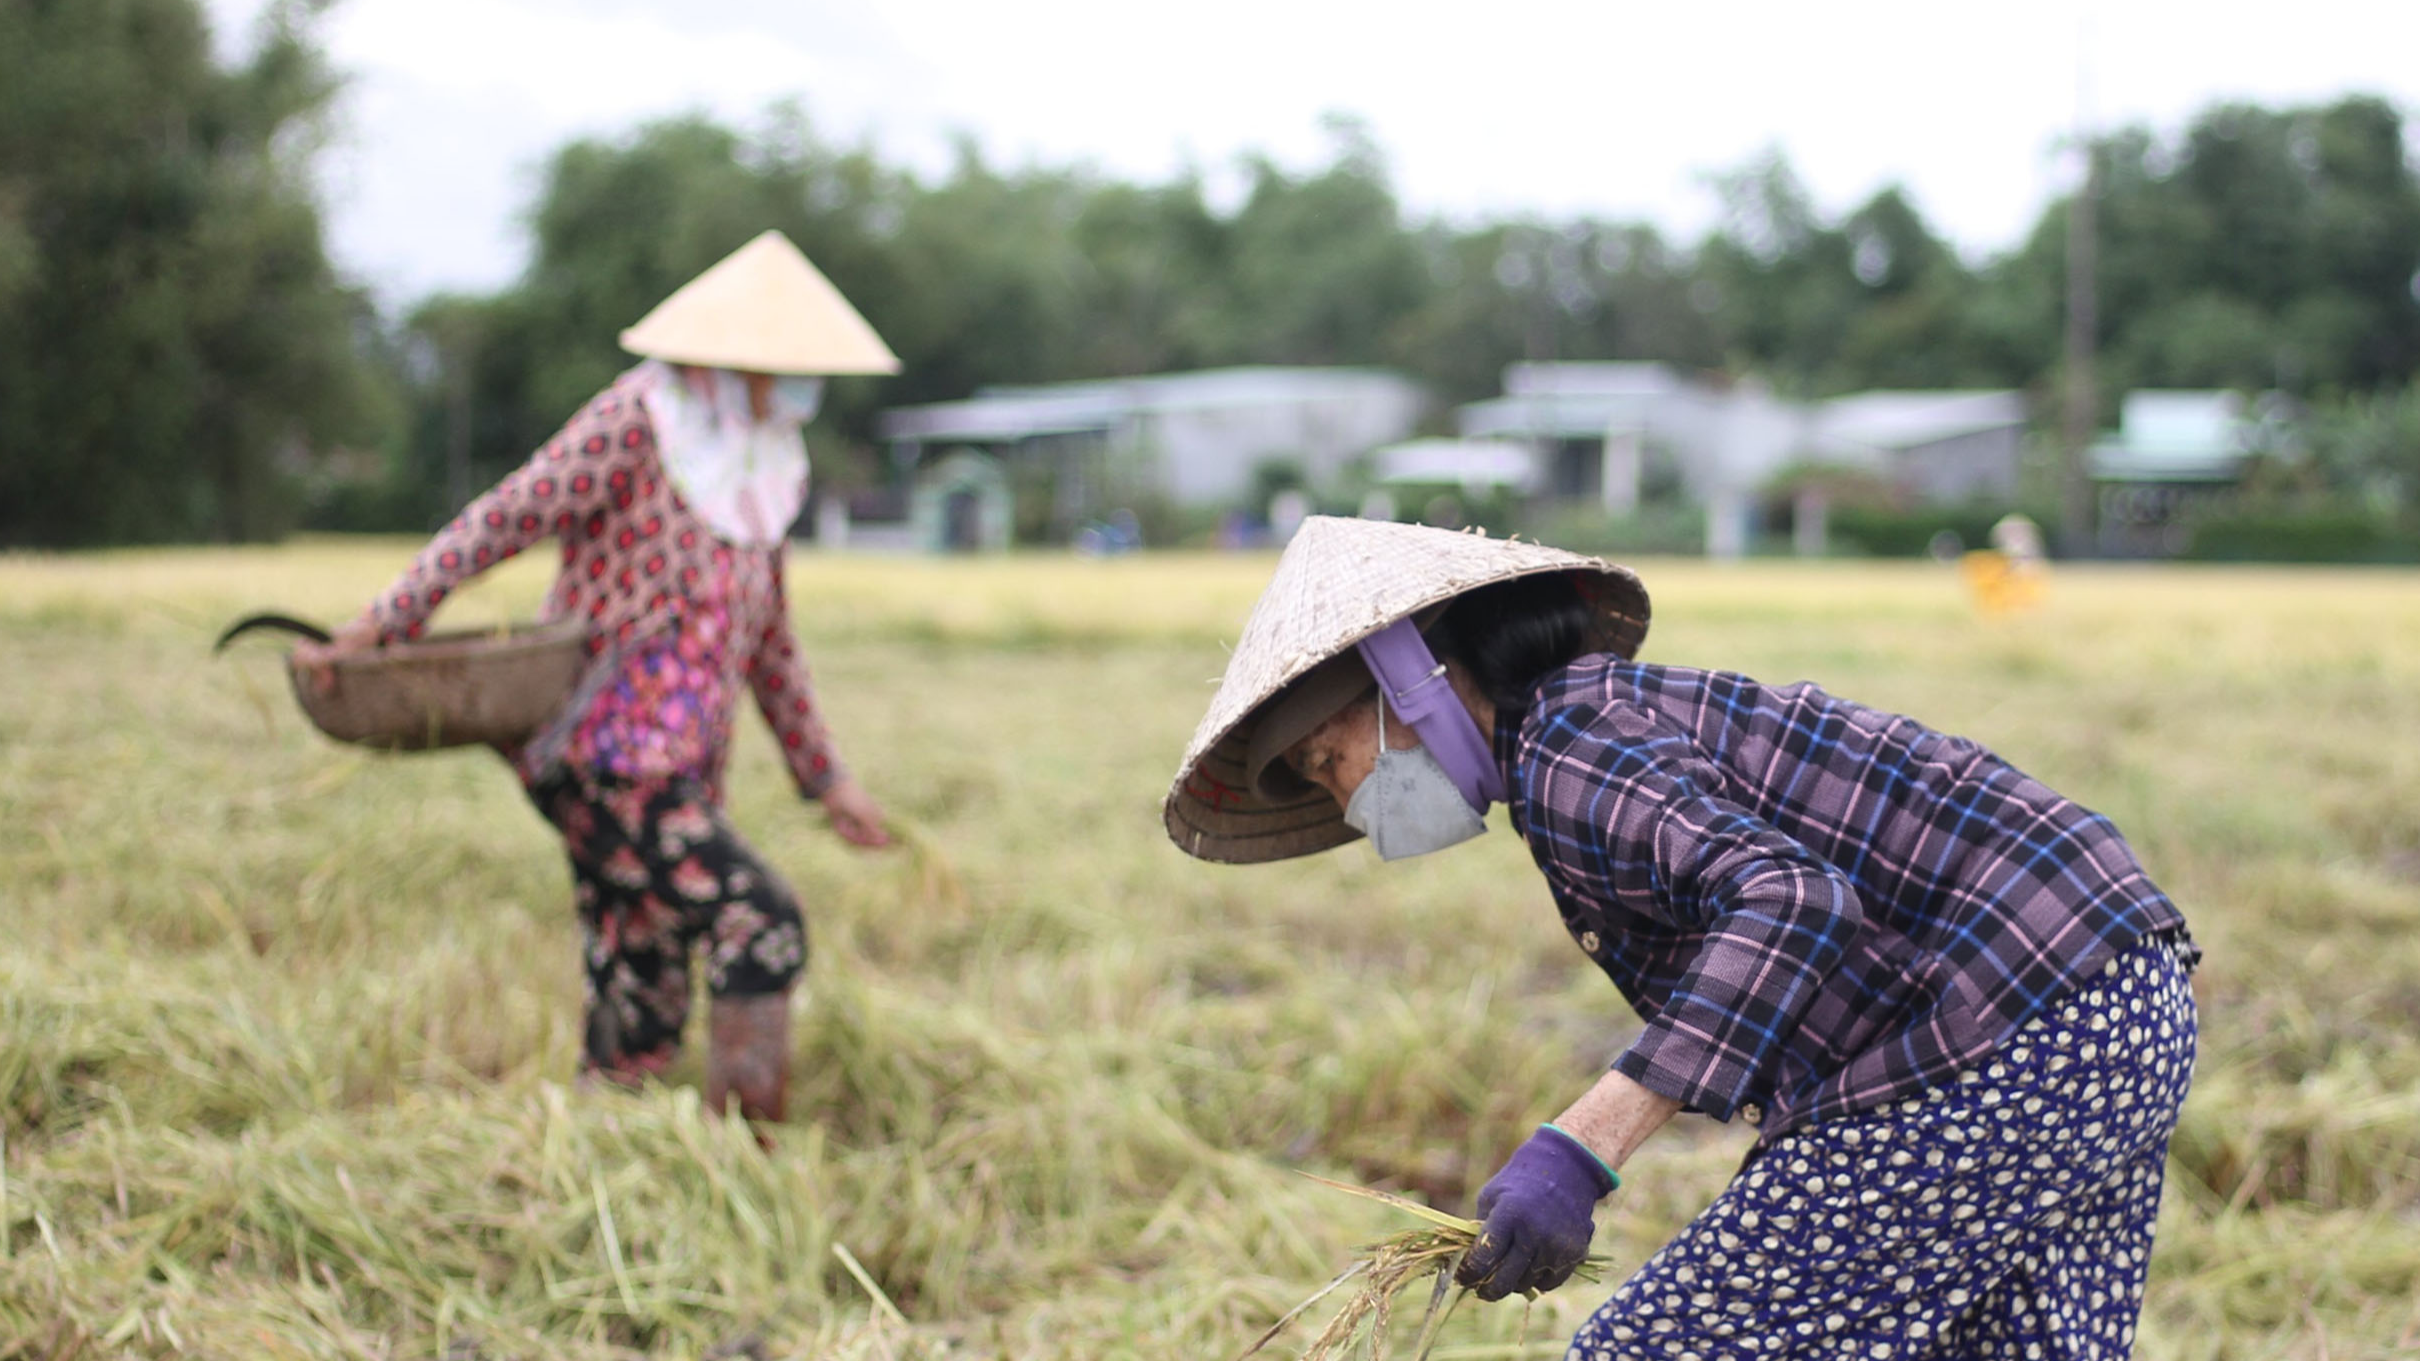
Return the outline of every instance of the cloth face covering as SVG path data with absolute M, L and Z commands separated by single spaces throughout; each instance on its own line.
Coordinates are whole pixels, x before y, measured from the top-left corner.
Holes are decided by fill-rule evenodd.
M 799 428 L 814 415 L 820 401 L 821 380 L 786 376 L 775 381 L 769 417 L 760 422 L 752 417 L 745 378 L 732 370 L 702 369 L 704 397 L 668 364 L 650 360 L 640 368 L 648 379 L 643 398 L 654 420 L 657 445 L 666 469 L 686 502 L 721 538 L 740 547 L 769 547 L 780 541 L 798 514 L 808 490 L 809 463 Z
M 1378 702 L 1378 751 L 1374 767 L 1348 801 L 1342 820 L 1367 835 L 1381 859 L 1390 861 L 1433 852 L 1475 837 L 1486 829 L 1482 817 L 1465 798 L 1455 782 L 1426 746 L 1390 751 L 1385 736 L 1387 703 Z
M 1483 814 L 1489 803 L 1504 798 L 1501 774 L 1496 766 L 1490 743 L 1452 687 L 1446 667 L 1437 661 L 1411 618 L 1404 618 L 1357 642 L 1357 650 L 1395 713 L 1417 731 L 1420 741 L 1475 811 Z

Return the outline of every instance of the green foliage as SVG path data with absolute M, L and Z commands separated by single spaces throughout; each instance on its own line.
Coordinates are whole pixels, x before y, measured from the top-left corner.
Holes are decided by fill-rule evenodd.
M 2420 303 L 2412 292 L 2420 261 L 2420 184 L 2407 157 L 2400 116 L 2387 102 L 2357 95 L 2324 107 L 2275 110 L 2224 104 L 2202 114 L 2173 145 L 2135 128 L 2109 138 L 2100 147 L 2104 181 L 2098 205 L 2100 310 L 2105 389 L 2115 394 L 2130 386 L 2281 388 L 2300 395 L 2401 384 L 2420 364 Z M 2053 305 L 2046 319 L 2055 329 L 2057 285 L 2065 270 L 2066 205 L 2048 210 L 2026 246 L 2000 267 L 2010 287 Z
M 487 296 L 426 298 L 389 320 L 330 271 L 306 177 L 333 82 L 311 39 L 316 0 L 274 4 L 252 55 L 232 70 L 213 65 L 198 0 L 0 3 L 0 394 L 0 544 L 269 537 L 291 526 L 424 529 L 516 463 L 630 360 L 614 337 L 673 289 L 765 227 L 786 231 L 875 323 L 905 363 L 898 377 L 835 381 L 810 440 L 825 487 L 868 488 L 893 475 L 873 449 L 881 407 L 966 396 L 982 387 L 1256 363 L 1389 365 L 1422 380 L 1444 405 L 1492 395 L 1513 360 L 1637 359 L 1762 377 L 1784 392 L 2047 385 L 2059 368 L 2067 204 L 2053 204 L 2021 247 L 1981 266 L 1960 259 L 1897 186 L 1830 220 L 1776 152 L 1716 179 L 1722 221 L 1702 243 L 1673 243 L 1642 223 L 1525 218 L 1468 224 L 1407 220 L 1377 144 L 1357 121 L 1332 118 L 1328 156 L 1305 169 L 1247 157 L 1239 202 L 1214 209 L 1198 174 L 1127 184 L 1076 167 L 994 167 L 968 142 L 946 174 L 928 180 L 820 135 L 797 107 L 779 106 L 745 131 L 689 116 L 572 143 L 553 155 L 530 213 L 532 261 L 514 285 Z M 2130 386 L 2279 387 L 2323 409 L 2397 388 L 2420 367 L 2420 191 L 2392 105 L 2358 96 L 2315 108 L 2214 107 L 2173 138 L 2127 128 L 2100 143 L 2102 377 L 2108 407 Z M 2407 458 L 2323 451 L 2321 482 L 2362 505 L 2412 506 L 2420 481 Z M 2352 418 L 2328 449 L 2378 442 Z
M 2412 293 L 2420 261 L 2420 184 L 2406 155 L 2400 116 L 2387 102 L 2357 95 L 2323 107 L 2275 110 L 2224 104 L 2201 114 L 2173 143 L 2132 127 L 2102 140 L 2098 271 L 2104 389 L 2114 398 L 2130 387 L 2278 387 L 2302 395 L 2401 384 L 2420 364 L 2420 302 Z M 1716 292 L 1725 338 L 1740 360 L 1806 392 L 1870 387 L 2029 386 L 2053 374 L 2059 359 L 2066 262 L 2067 202 L 2051 205 L 2021 249 L 1972 271 L 1929 230 L 1900 192 L 1888 188 L 1835 225 L 1822 222 L 1789 166 L 1773 154 L 1718 180 L 1724 222 L 1698 254 L 1702 281 Z
M 2206 506 L 2188 519 L 2183 555 L 2200 560 L 2341 563 L 2420 563 L 2420 389 L 2406 387 L 2378 393 L 2350 393 L 2318 404 L 2299 422 L 2300 442 L 2254 460 L 2233 495 Z
M 2382 511 L 2398 508 L 2420 514 L 2420 388 L 2406 387 L 2390 392 L 2348 395 L 2321 408 L 2308 426 L 2312 460 L 2337 491 Z
M 1549 359 L 1660 360 L 1694 368 L 1718 368 L 1725 354 L 1690 252 L 1671 246 L 1651 226 L 1584 220 L 1562 223 L 1522 220 L 1457 231 L 1435 224 L 1422 230 L 1432 287 L 1425 303 L 1406 318 L 1388 358 L 1426 381 L 1442 400 L 1460 402 L 1496 395 L 1507 363 Z
M 1425 300 L 1430 284 L 1416 241 L 1401 229 L 1396 202 L 1378 151 L 1359 125 L 1340 122 L 1330 126 L 1338 142 L 1330 166 L 1297 179 L 1263 158 L 1251 163 L 1252 189 L 1226 229 L 1226 347 L 1234 357 L 1293 364 L 1363 363 L 1381 359 L 1400 322 Z
M 1554 509 L 1539 515 L 1521 531 L 1527 538 L 1571 551 L 1615 557 L 1701 554 L 1705 544 L 1705 514 L 1700 507 L 1664 503 L 1648 505 L 1629 515 L 1615 516 L 1593 507 Z
M 1494 392 L 1504 363 L 1527 357 L 1664 358 L 1710 366 L 1722 358 L 1713 320 L 1691 295 L 1693 260 L 1644 226 L 1595 223 L 1486 225 L 1463 232 L 1404 223 L 1380 153 L 1357 123 L 1335 120 L 1330 161 L 1305 173 L 1253 159 L 1245 197 L 1229 214 L 1213 211 L 1196 176 L 1137 186 L 1049 168 L 1002 173 L 966 144 L 949 175 L 929 185 L 821 141 L 800 113 L 785 108 L 747 135 L 692 118 L 652 124 L 623 139 L 580 141 L 554 157 L 534 217 L 536 257 L 522 282 L 488 299 L 433 299 L 405 323 L 418 393 L 406 453 L 389 471 L 408 491 L 352 505 L 411 509 L 396 525 L 432 523 L 459 502 L 444 472 L 458 422 L 468 422 L 474 482 L 482 486 L 524 457 L 580 402 L 629 362 L 612 336 L 697 271 L 766 225 L 786 230 L 876 324 L 904 361 L 897 378 L 836 383 L 810 441 L 826 484 L 877 481 L 885 470 L 862 456 L 880 406 L 963 396 L 986 384 L 1054 381 L 1250 363 L 1396 365 L 1426 379 L 1445 397 L 1461 401 Z
M 482 488 L 523 459 L 587 399 L 633 362 L 615 338 L 670 292 L 769 226 L 785 231 L 863 309 L 881 318 L 895 345 L 922 320 L 912 303 L 939 291 L 905 287 L 907 260 L 871 249 L 875 224 L 898 215 L 902 180 L 862 150 L 833 150 L 816 139 L 798 111 L 784 108 L 749 138 L 694 117 L 652 124 L 624 141 L 577 141 L 554 155 L 533 219 L 534 259 L 520 283 L 492 297 L 429 299 L 405 320 L 406 345 L 417 358 L 410 450 L 395 469 L 411 490 L 409 527 L 436 522 L 461 503 L 460 489 L 445 473 L 455 420 L 467 420 L 471 490 Z M 848 379 L 830 385 L 827 419 L 863 423 L 872 411 L 870 382 Z
M 1884 189 L 1835 226 L 1820 222 L 1802 184 L 1776 152 L 1716 181 L 1724 207 L 1723 224 L 1699 252 L 1699 275 L 1737 362 L 1772 373 L 1785 387 L 1816 395 L 1860 389 L 2014 385 L 2023 381 L 1974 314 L 1978 289 L 1972 275 L 1896 186 Z
M 1955 533 L 1965 549 L 1988 548 L 1991 527 L 2011 511 L 2004 505 L 1905 507 L 1882 505 L 1834 505 L 1828 513 L 1828 532 L 1836 551 L 1882 557 L 1918 557 L 1927 554 L 1934 536 L 1944 531 Z M 2054 522 L 2056 513 L 2045 507 L 2029 511 L 2037 523 Z
M 2295 508 L 2233 507 L 2194 518 L 2183 556 L 2196 560 L 2325 563 L 2420 563 L 2420 532 L 2363 509 L 2323 504 Z
M 9 418 L 0 425 L 0 545 L 276 536 L 298 513 L 302 473 L 336 444 L 375 444 L 392 427 L 393 411 L 360 342 L 377 324 L 365 296 L 339 284 L 326 259 L 306 175 L 316 124 L 336 86 L 308 38 L 315 6 L 293 1 L 271 7 L 252 55 L 234 70 L 216 66 L 196 0 L 15 1 L 0 6 L 0 388 Z

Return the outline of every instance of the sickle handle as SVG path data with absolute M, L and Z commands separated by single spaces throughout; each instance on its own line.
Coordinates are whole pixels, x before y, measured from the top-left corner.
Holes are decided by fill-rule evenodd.
M 214 654 L 222 652 L 239 636 L 256 629 L 271 629 L 295 634 L 316 643 L 328 643 L 332 635 L 316 625 L 285 615 L 273 613 L 259 613 L 242 618 L 231 625 L 219 636 L 212 649 Z

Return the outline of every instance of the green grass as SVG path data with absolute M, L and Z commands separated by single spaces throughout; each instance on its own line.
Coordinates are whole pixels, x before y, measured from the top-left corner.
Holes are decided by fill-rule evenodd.
M 491 755 L 380 758 L 319 740 L 294 712 L 269 644 L 208 660 L 214 627 L 252 607 L 341 618 L 398 566 L 409 544 L 369 540 L 263 550 L 0 559 L 0 1034 L 0 1356 L 416 1357 L 697 1356 L 757 1339 L 766 1356 L 1230 1357 L 1398 1219 L 1295 1177 L 1298 1167 L 1461 1205 L 1528 1128 L 1578 1092 L 1636 1023 L 1569 945 L 1521 848 L 1501 832 L 1407 870 L 1354 849 L 1288 865 L 1236 869 L 1189 862 L 1159 832 L 1156 805 L 1269 560 L 794 561 L 791 597 L 845 752 L 872 789 L 921 833 L 917 851 L 850 853 L 790 796 L 752 718 L 734 771 L 734 816 L 806 898 L 815 948 L 797 1033 L 795 1115 L 769 1152 L 697 1110 L 694 1060 L 648 1095 L 573 1093 L 578 955 L 558 848 Z M 1986 622 L 1927 566 L 1643 564 L 1659 610 L 1649 656 L 1821 683 L 1980 739 L 2119 821 L 2205 940 L 2203 1067 L 2177 1150 L 2142 1350 L 2155 1358 L 2386 1357 L 2420 1353 L 2420 576 L 2354 571 L 2063 571 L 2039 614 Z M 1747 1133 L 1685 1121 L 1651 1143 L 1602 1217 L 1599 1244 L 1624 1271 L 1720 1187 Z M 1458 1310 L 1438 1355 L 1549 1355 L 1599 1297 L 1571 1289 L 1536 1304 Z M 524 563 L 448 607 L 466 622 L 526 613 L 546 576 Z M 905 1327 L 844 1267 L 835 1244 L 860 1260 Z

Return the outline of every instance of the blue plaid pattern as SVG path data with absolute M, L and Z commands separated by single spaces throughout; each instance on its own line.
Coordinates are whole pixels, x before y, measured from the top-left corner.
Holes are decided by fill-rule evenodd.
M 1525 837 L 1571 932 L 1647 1023 L 1614 1067 L 1649 1088 L 1722 1120 L 1746 1111 L 1769 1139 L 1802 1124 L 1868 1108 L 1948 1081 L 2129 944 L 2185 925 L 2108 820 L 2062 797 L 1973 742 L 1828 695 L 1810 683 L 1771 687 L 1734 674 L 1639 664 L 1600 654 L 1550 674 L 1528 711 L 1500 715 L 1496 740 L 1515 828 Z

